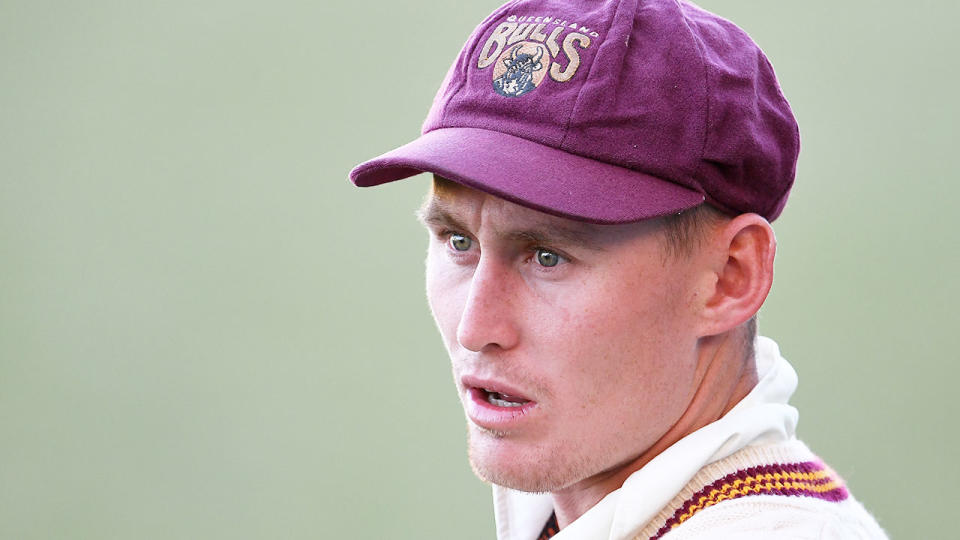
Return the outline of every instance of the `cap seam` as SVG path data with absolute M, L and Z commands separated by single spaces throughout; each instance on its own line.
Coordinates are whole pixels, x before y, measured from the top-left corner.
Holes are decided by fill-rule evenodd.
M 449 97 L 443 104 L 443 108 L 438 119 L 438 125 L 434 129 L 441 127 L 446 123 L 446 115 L 451 101 L 466 87 L 469 76 L 469 70 L 472 64 L 474 56 L 473 54 L 480 43 L 484 32 L 477 32 L 475 35 L 477 39 L 473 41 L 473 45 L 471 49 L 464 54 L 465 63 L 460 71 L 461 79 L 456 89 L 451 92 Z M 491 22 L 499 18 L 517 4 L 524 0 L 512 0 L 502 5 L 492 13 L 486 20 Z M 483 27 L 485 32 L 490 26 L 485 26 L 481 23 L 477 30 Z
M 635 173 L 652 177 L 668 182 L 676 184 L 690 191 L 696 192 L 705 196 L 704 191 L 698 186 L 690 186 L 678 183 L 659 175 L 654 174 L 622 164 L 616 163 L 611 163 L 595 156 L 562 148 L 559 146 L 554 146 L 539 140 L 515 133 L 499 130 L 488 127 L 466 126 L 440 126 L 431 131 L 454 129 L 464 129 L 486 131 L 517 138 L 532 143 L 556 150 L 562 151 L 568 154 L 600 163 L 627 170 Z
M 600 51 L 601 45 L 598 44 L 597 51 L 594 55 L 590 68 L 580 87 L 570 113 L 563 125 L 563 134 L 557 146 L 558 150 L 563 148 L 568 135 L 573 116 L 577 111 L 581 100 L 582 94 L 591 78 L 594 70 L 598 64 L 597 59 Z M 609 38 L 611 29 L 625 0 L 620 0 L 616 9 L 611 17 L 604 36 L 605 40 Z
M 704 55 L 703 45 L 691 27 L 691 21 L 683 11 L 683 7 L 679 1 L 675 0 L 684 24 L 690 34 L 691 39 L 695 45 L 703 68 L 704 100 L 704 111 L 703 140 L 698 161 L 694 170 L 692 171 L 695 178 L 699 178 L 704 161 L 709 134 L 709 125 L 711 102 L 709 88 L 709 70 Z
M 777 80 L 775 71 L 769 59 L 757 43 L 756 45 L 761 57 L 770 71 L 773 78 L 776 89 L 776 96 L 786 107 L 790 114 L 795 117 L 791 107 L 783 92 L 778 80 Z M 795 160 L 793 166 L 792 177 L 787 183 L 783 190 L 781 190 L 778 196 L 765 210 L 763 215 L 766 218 L 779 206 L 791 189 L 795 181 L 796 177 L 797 160 Z M 793 133 L 795 137 L 797 148 L 797 157 L 799 157 L 800 138 L 798 122 L 794 122 L 793 127 Z

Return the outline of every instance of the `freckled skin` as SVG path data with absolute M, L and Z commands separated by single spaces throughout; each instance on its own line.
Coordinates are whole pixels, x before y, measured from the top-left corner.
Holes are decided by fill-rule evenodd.
M 432 225 L 427 262 L 427 293 L 430 307 L 450 356 L 461 400 L 466 404 L 469 398 L 459 379 L 464 372 L 508 381 L 537 405 L 521 428 L 494 433 L 468 421 L 470 463 L 480 478 L 523 491 L 578 492 L 614 477 L 666 434 L 683 415 L 693 397 L 697 382 L 697 337 L 691 329 L 692 275 L 681 261 L 662 256 L 658 221 L 610 226 L 585 224 L 547 215 L 462 186 L 451 186 L 436 194 L 468 230 L 453 231 L 471 239 L 469 250 L 462 252 L 451 248 L 449 232 Z M 581 228 L 592 245 L 530 246 L 508 234 L 516 229 L 547 228 L 552 224 Z M 538 247 L 568 255 L 554 268 L 539 267 L 533 254 Z

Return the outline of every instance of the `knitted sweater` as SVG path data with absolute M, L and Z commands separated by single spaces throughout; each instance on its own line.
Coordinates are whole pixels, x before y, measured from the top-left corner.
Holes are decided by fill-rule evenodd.
M 881 528 L 848 491 L 840 478 L 794 436 L 798 413 L 787 401 L 797 386 L 796 374 L 772 340 L 760 336 L 755 344 L 759 382 L 755 388 L 725 416 L 678 441 L 633 474 L 622 485 L 554 536 L 555 540 L 627 540 L 644 539 L 682 540 L 699 538 L 886 539 Z M 536 540 L 553 511 L 550 494 L 529 494 L 494 486 L 494 501 L 498 540 Z

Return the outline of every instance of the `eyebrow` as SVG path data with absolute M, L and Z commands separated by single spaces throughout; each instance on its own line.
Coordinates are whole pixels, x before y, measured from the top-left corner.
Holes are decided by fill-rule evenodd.
M 498 232 L 498 235 L 511 241 L 520 242 L 541 246 L 573 246 L 580 247 L 593 251 L 606 251 L 602 242 L 598 241 L 598 232 L 591 228 L 569 227 L 554 223 L 535 223 L 531 226 L 503 232 Z M 417 212 L 417 217 L 425 226 L 438 227 L 443 227 L 465 232 L 470 230 L 462 220 L 457 217 L 454 210 L 443 201 L 435 197 L 431 197 Z
M 416 213 L 418 220 L 426 226 L 441 227 L 446 227 L 465 231 L 468 229 L 465 224 L 453 215 L 453 211 L 442 201 L 435 197 L 430 197 Z

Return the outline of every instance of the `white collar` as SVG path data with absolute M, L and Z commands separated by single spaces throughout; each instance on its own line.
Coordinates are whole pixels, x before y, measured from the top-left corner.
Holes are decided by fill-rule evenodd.
M 720 419 L 682 438 L 629 477 L 620 489 L 615 490 L 555 536 L 554 540 L 582 539 L 587 540 L 617 540 L 631 537 L 638 531 L 689 482 L 700 469 L 710 463 L 722 459 L 751 444 L 768 444 L 794 439 L 799 412 L 787 402 L 797 386 L 797 376 L 792 366 L 781 356 L 775 341 L 758 336 L 754 345 L 759 382 L 749 394 Z M 550 494 L 530 494 L 494 486 L 494 504 L 498 540 L 535 540 L 553 511 Z

